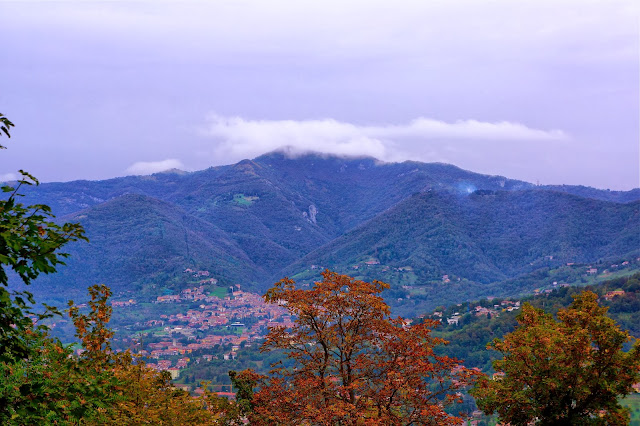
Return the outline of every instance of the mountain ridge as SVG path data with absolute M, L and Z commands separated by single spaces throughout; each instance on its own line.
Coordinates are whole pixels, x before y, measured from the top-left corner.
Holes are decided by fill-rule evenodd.
M 344 267 L 367 256 L 386 262 L 384 253 L 401 253 L 406 264 L 389 265 L 414 269 L 386 275 L 396 290 L 405 285 L 425 284 L 448 274 L 461 279 L 454 292 L 460 295 L 470 288 L 508 280 L 536 269 L 535 258 L 513 254 L 531 249 L 539 256 L 545 244 L 563 248 L 565 254 L 575 251 L 573 259 L 568 254 L 562 261 L 580 261 L 625 255 L 623 243 L 639 245 L 632 235 L 638 220 L 637 213 L 640 190 L 621 193 L 582 187 L 546 187 L 498 176 L 481 175 L 448 164 L 415 162 L 385 163 L 370 157 L 345 158 L 310 154 L 290 158 L 280 151 L 233 164 L 187 173 L 158 173 L 146 176 L 131 176 L 100 181 L 75 181 L 64 183 L 46 183 L 26 190 L 25 202 L 48 204 L 62 220 L 78 219 L 87 228 L 91 243 L 83 249 L 78 242 L 70 246 L 72 257 L 57 277 L 47 277 L 43 282 L 57 289 L 84 287 L 99 279 L 108 283 L 111 272 L 117 289 L 128 289 L 173 288 L 181 279 L 181 271 L 188 267 L 207 269 L 221 283 L 241 283 L 260 291 L 286 273 L 309 281 L 315 272 L 308 271 L 310 254 L 330 250 L 349 238 L 355 250 L 336 249 L 334 263 L 322 260 L 312 261 L 330 267 Z M 139 262 L 151 258 L 152 270 L 129 263 L 121 256 L 132 247 L 140 248 L 131 256 Z M 591 238 L 600 249 L 583 258 L 575 248 Z M 366 232 L 368 238 L 357 240 L 357 231 L 373 222 L 381 228 L 378 233 Z M 583 221 L 589 229 L 607 229 L 582 235 L 577 229 Z M 407 217 L 392 226 L 384 225 L 393 214 Z M 185 235 L 193 240 L 193 254 L 184 252 Z M 609 246 L 602 242 L 615 233 L 612 226 L 622 229 Z M 485 241 L 513 240 L 512 245 L 486 245 Z M 563 227 L 544 220 L 547 209 Z M 451 267 L 451 259 L 462 258 L 461 271 Z M 529 224 L 524 234 L 519 235 L 518 221 Z M 520 260 L 510 269 L 506 266 L 511 256 Z M 108 267 L 96 267 L 100 255 Z M 162 240 L 157 232 L 163 225 L 166 231 Z M 557 230 L 546 234 L 539 232 L 547 228 Z M 429 215 L 441 221 L 424 220 Z M 155 262 L 164 255 L 169 261 Z

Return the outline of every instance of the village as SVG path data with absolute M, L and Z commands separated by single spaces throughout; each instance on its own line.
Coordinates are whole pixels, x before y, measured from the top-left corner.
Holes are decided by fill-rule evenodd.
M 266 303 L 259 294 L 242 291 L 240 283 L 232 286 L 225 293 L 213 295 L 205 291 L 206 285 L 216 285 L 216 278 L 208 278 L 209 272 L 186 269 L 184 273 L 197 278 L 204 278 L 197 283 L 201 285 L 183 289 L 179 294 L 157 296 L 154 303 L 158 305 L 175 304 L 186 304 L 191 307 L 184 312 L 169 314 L 161 313 L 156 317 L 126 328 L 140 331 L 123 338 L 116 338 L 120 350 L 126 346 L 135 354 L 140 356 L 147 362 L 147 366 L 159 371 L 168 371 L 173 379 L 177 379 L 183 369 L 194 363 L 209 362 L 213 360 L 235 360 L 239 348 L 246 348 L 265 337 L 271 327 L 290 327 L 293 323 L 287 309 L 279 305 Z M 135 309 L 137 301 L 133 299 L 122 301 L 111 301 L 112 306 L 116 312 L 121 309 Z M 196 302 L 198 308 L 192 308 Z
M 455 311 L 448 316 L 441 311 L 437 310 L 428 316 L 432 319 L 448 325 L 458 325 L 461 318 L 464 313 L 468 312 L 477 317 L 498 318 L 503 312 L 511 312 L 520 309 L 522 303 L 518 300 L 496 298 L 492 296 L 486 296 L 485 298 L 489 304 L 486 306 L 472 306 L 467 303 L 457 304 L 458 308 L 465 308 L 463 313 Z M 599 274 L 605 277 L 611 276 L 612 272 L 630 265 L 630 261 L 624 261 L 618 264 L 612 264 L 608 267 L 599 269 L 590 265 L 586 266 L 583 265 L 579 267 L 583 275 L 590 276 L 594 276 Z M 570 287 L 570 284 L 553 281 L 549 288 L 539 288 L 533 290 L 533 295 L 539 295 L 550 294 L 554 289 L 566 287 Z M 610 301 L 616 297 L 620 297 L 625 295 L 625 291 L 621 290 L 612 290 L 601 296 L 601 300 L 606 301 Z M 449 276 L 444 274 L 443 279 L 444 284 L 449 282 Z M 567 266 L 574 266 L 574 263 L 567 263 Z M 640 263 L 640 257 L 634 260 Z
M 190 390 L 199 391 L 197 384 L 183 384 L 185 371 L 189 377 L 190 367 L 200 368 L 204 366 L 227 362 L 230 370 L 240 350 L 250 348 L 257 351 L 270 328 L 278 326 L 289 327 L 293 325 L 293 319 L 286 308 L 265 302 L 259 294 L 241 290 L 241 284 L 221 288 L 208 271 L 186 269 L 182 272 L 193 286 L 182 289 L 179 293 L 156 296 L 153 302 L 157 315 L 126 327 L 130 332 L 115 338 L 118 350 L 129 349 L 144 360 L 148 366 L 158 371 L 167 371 L 178 386 Z M 503 313 L 520 309 L 520 301 L 489 297 L 485 306 L 457 306 L 477 317 L 497 318 Z M 462 317 L 462 312 L 452 311 L 448 315 L 437 310 L 428 316 L 445 324 L 457 326 Z M 134 299 L 111 301 L 116 315 L 120 310 L 135 309 L 138 302 Z M 583 274 L 593 275 L 601 271 L 590 265 L 585 265 Z M 608 300 L 625 292 L 613 291 L 603 296 Z M 380 266 L 376 260 L 365 261 L 365 267 Z M 214 384 L 225 396 L 234 397 L 224 392 L 226 385 Z M 626 266 L 627 262 L 610 265 L 609 270 Z M 442 281 L 445 285 L 453 278 L 449 275 L 443 275 Z M 553 282 L 552 288 L 565 287 L 569 284 Z M 538 289 L 534 293 L 549 293 L 552 289 Z M 320 269 L 318 265 L 312 265 L 311 269 Z

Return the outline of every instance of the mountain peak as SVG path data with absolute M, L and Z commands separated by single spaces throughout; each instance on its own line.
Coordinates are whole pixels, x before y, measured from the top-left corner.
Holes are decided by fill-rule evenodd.
M 177 168 L 172 168 L 170 169 L 165 170 L 155 173 L 154 174 L 154 175 L 161 174 L 171 174 L 184 175 L 188 174 L 188 172 Z
M 354 160 L 369 160 L 378 163 L 383 163 L 383 161 L 371 156 L 366 155 L 346 154 L 327 153 L 316 151 L 303 149 L 291 146 L 284 146 L 275 150 L 259 156 L 253 159 L 257 161 L 272 160 L 286 160 L 309 159 L 334 160 L 345 160 L 349 161 Z

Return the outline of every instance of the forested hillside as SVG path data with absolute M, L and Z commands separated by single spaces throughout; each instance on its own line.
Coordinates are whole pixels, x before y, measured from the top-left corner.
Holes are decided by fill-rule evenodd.
M 68 266 L 61 269 L 50 285 L 61 284 L 81 289 L 87 276 L 92 277 L 93 282 L 107 282 L 114 288 L 120 289 L 133 283 L 146 284 L 169 281 L 173 278 L 167 272 L 183 270 L 188 265 L 199 264 L 217 276 L 221 275 L 234 282 L 249 282 L 255 280 L 265 270 L 252 262 L 234 240 L 223 231 L 211 223 L 193 216 L 175 205 L 142 195 L 128 194 L 111 200 L 81 212 L 65 216 L 62 220 L 82 222 L 91 243 L 71 246 L 69 250 L 71 257 L 67 262 Z M 84 271 L 82 276 L 74 272 L 80 267 Z M 140 285 L 129 289 L 136 291 L 141 290 Z M 52 290 L 64 290 L 64 287 L 53 287 Z M 51 277 L 42 277 L 46 280 Z
M 302 259 L 300 263 L 347 267 L 367 259 L 376 259 L 380 264 L 395 267 L 410 266 L 415 270 L 419 280 L 425 282 L 448 274 L 474 281 L 488 283 L 532 271 L 543 265 L 559 266 L 568 262 L 591 262 L 613 254 L 625 255 L 637 252 L 640 245 L 640 235 L 636 232 L 640 223 L 639 203 L 620 204 L 603 202 L 555 192 L 530 190 L 526 191 L 477 191 L 467 197 L 443 192 L 429 191 L 414 195 L 361 227 L 346 234 Z
M 609 258 L 635 259 L 640 251 L 639 215 L 638 202 L 620 204 L 582 198 L 564 193 L 535 190 L 518 191 L 477 191 L 468 196 L 434 191 L 427 191 L 410 197 L 369 222 L 311 253 L 286 270 L 299 279 L 312 279 L 320 271 L 309 265 L 320 265 L 368 279 L 381 279 L 401 286 L 395 296 L 404 299 L 395 305 L 425 304 L 432 307 L 439 303 L 456 301 L 451 294 L 464 294 L 468 297 L 513 294 L 556 282 L 576 282 L 575 272 L 581 269 L 581 275 L 586 275 L 588 263 Z M 574 270 L 573 274 L 559 275 L 549 281 L 544 279 L 555 274 L 551 271 L 562 268 Z M 536 275 L 532 286 L 524 284 L 528 275 Z
M 599 296 L 599 303 L 609 309 L 608 313 L 619 325 L 624 330 L 628 330 L 630 334 L 636 338 L 640 338 L 640 274 L 637 273 L 631 276 L 610 280 L 594 285 L 583 287 L 562 287 L 548 293 L 520 298 L 507 298 L 485 299 L 439 308 L 425 314 L 425 317 L 442 320 L 442 325 L 437 330 L 436 334 L 450 342 L 447 346 L 439 347 L 438 352 L 465 360 L 465 365 L 469 367 L 477 367 L 487 372 L 493 372 L 491 362 L 499 357 L 498 352 L 487 350 L 487 344 L 513 330 L 516 324 L 516 318 L 523 303 L 528 303 L 555 315 L 560 308 L 564 308 L 570 305 L 574 296 L 583 291 L 592 291 Z M 457 323 L 446 320 L 457 317 Z
M 436 300 L 452 302 L 498 291 L 504 281 L 514 291 L 520 277 L 567 265 L 613 259 L 631 260 L 640 248 L 637 191 L 618 193 L 582 187 L 538 187 L 524 182 L 469 172 L 447 164 L 410 162 L 385 164 L 372 158 L 345 158 L 312 154 L 291 158 L 280 151 L 230 165 L 190 173 L 174 170 L 149 176 L 132 176 L 101 181 L 81 181 L 45 184 L 26 190 L 25 202 L 51 204 L 54 213 L 66 220 L 79 221 L 86 228 L 91 244 L 70 244 L 71 261 L 59 274 L 40 279 L 34 289 L 40 295 L 82 292 L 86 283 L 109 282 L 116 292 L 138 292 L 149 296 L 180 291 L 182 270 L 189 268 L 206 271 L 221 284 L 241 283 L 246 288 L 261 291 L 286 274 L 306 283 L 315 280 L 323 268 L 335 269 L 361 278 L 386 280 L 393 285 L 387 297 L 397 306 L 433 306 Z

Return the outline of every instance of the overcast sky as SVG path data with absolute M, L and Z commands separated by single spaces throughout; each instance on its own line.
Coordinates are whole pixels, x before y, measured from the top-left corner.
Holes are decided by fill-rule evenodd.
M 22 167 L 44 181 L 106 178 L 131 174 L 145 174 L 173 167 L 195 170 L 251 158 L 285 145 L 300 153 L 309 150 L 345 154 L 367 154 L 386 161 L 418 160 L 448 162 L 469 170 L 548 184 L 583 184 L 602 188 L 627 189 L 639 186 L 640 142 L 640 83 L 639 10 L 637 1 L 541 0 L 303 1 L 246 0 L 176 1 L 0 1 L 0 110 L 16 124 L 11 139 L 0 141 L 10 149 L 0 152 L 0 179 L 9 179 Z

